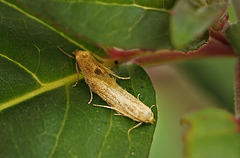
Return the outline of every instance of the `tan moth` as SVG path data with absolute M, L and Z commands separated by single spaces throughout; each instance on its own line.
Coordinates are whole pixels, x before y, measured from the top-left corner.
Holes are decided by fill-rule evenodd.
M 107 108 L 114 110 L 117 112 L 115 115 L 119 115 L 127 117 L 135 121 L 139 122 L 138 124 L 128 130 L 128 133 L 133 129 L 139 126 L 143 123 L 152 123 L 155 121 L 153 111 L 152 113 L 151 109 L 154 105 L 153 104 L 150 108 L 143 103 L 139 99 L 139 94 L 137 98 L 136 98 L 117 84 L 115 79 L 109 75 L 111 75 L 120 79 L 130 79 L 130 77 L 120 77 L 113 73 L 112 71 L 101 64 L 87 51 L 81 51 L 77 50 L 73 52 L 73 56 L 68 54 L 58 47 L 63 53 L 76 60 L 76 68 L 79 75 L 79 71 L 78 67 L 80 68 L 84 77 L 85 81 L 88 85 L 90 90 L 91 97 L 88 103 L 89 105 L 92 101 L 93 97 L 92 92 L 98 94 L 109 106 L 92 104 L 95 106 Z M 74 86 L 78 83 L 79 77 L 78 77 L 77 81 Z

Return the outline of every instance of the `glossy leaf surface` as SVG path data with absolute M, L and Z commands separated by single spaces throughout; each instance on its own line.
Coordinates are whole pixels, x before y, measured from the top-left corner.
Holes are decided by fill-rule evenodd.
M 71 52 L 78 48 L 79 43 L 74 43 L 72 39 L 35 17 L 22 10 L 18 7 L 4 1 L 0 1 L 0 13 L 1 17 L 0 24 L 0 83 L 1 87 L 0 98 L 0 157 L 68 157 L 132 157 L 136 156 L 141 157 L 146 157 L 149 152 L 156 123 L 152 125 L 145 124 L 134 130 L 128 135 L 126 131 L 137 123 L 123 116 L 115 116 L 113 111 L 87 104 L 90 98 L 89 88 L 82 79 L 75 88 L 72 87 L 77 77 L 74 60 L 68 57 L 57 49 L 57 46 L 61 46 L 66 52 Z M 129 64 L 119 66 L 113 71 L 120 76 L 130 76 L 132 80 L 127 80 L 117 81 L 119 84 L 135 96 L 140 93 L 140 98 L 146 105 L 150 106 L 155 103 L 155 93 L 150 80 L 148 76 L 140 66 L 129 63 Z M 107 105 L 103 100 L 94 94 L 94 98 L 92 103 Z M 153 109 L 156 118 L 156 108 Z

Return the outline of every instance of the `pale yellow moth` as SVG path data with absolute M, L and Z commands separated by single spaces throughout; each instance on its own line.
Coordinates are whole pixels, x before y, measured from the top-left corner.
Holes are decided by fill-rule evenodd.
M 101 64 L 87 51 L 81 51 L 77 50 L 73 52 L 73 56 L 69 55 L 60 48 L 59 48 L 63 53 L 76 60 L 76 68 L 79 75 L 78 65 L 81 70 L 85 80 L 85 82 L 89 85 L 91 97 L 88 103 L 89 105 L 92 101 L 93 97 L 92 92 L 97 94 L 105 101 L 106 101 L 109 106 L 100 105 L 92 104 L 95 106 L 107 108 L 114 110 L 117 112 L 115 115 L 121 115 L 129 118 L 135 121 L 140 122 L 138 124 L 128 130 L 128 133 L 133 129 L 139 126 L 143 123 L 152 123 L 155 121 L 153 111 L 152 113 L 151 109 L 154 105 L 153 104 L 150 108 L 143 103 L 139 99 L 139 94 L 136 99 L 132 94 L 129 93 L 116 83 L 115 79 L 110 76 L 111 75 L 117 78 L 122 79 L 130 79 L 130 77 L 124 78 L 125 77 L 120 77 L 113 73 L 112 71 Z M 77 81 L 74 86 L 78 83 L 79 77 L 78 77 Z

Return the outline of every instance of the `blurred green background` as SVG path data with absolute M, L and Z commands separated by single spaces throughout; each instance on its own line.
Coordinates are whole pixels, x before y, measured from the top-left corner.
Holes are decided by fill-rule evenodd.
M 184 114 L 209 106 L 217 106 L 221 107 L 226 106 L 229 110 L 233 111 L 234 105 L 234 75 L 235 59 L 231 58 L 226 59 L 210 59 L 190 61 L 179 63 L 174 65 L 162 66 L 147 69 L 155 88 L 157 96 L 158 116 L 157 128 L 156 129 L 150 154 L 150 158 L 181 158 L 182 156 L 183 145 L 182 136 L 185 127 L 180 126 L 180 121 Z
M 150 76 L 154 85 L 157 95 L 158 117 L 157 127 L 154 136 L 152 147 L 150 153 L 150 158 L 182 158 L 183 146 L 182 135 L 186 129 L 186 127 L 181 126 L 180 121 L 184 115 L 191 112 L 208 106 L 217 106 L 233 112 L 234 108 L 234 72 L 236 59 L 232 58 L 208 58 L 210 59 L 205 59 L 181 62 L 173 64 L 156 67 L 148 68 L 146 70 Z M 230 22 L 234 23 L 237 20 L 232 7 L 230 3 L 228 10 L 230 18 Z

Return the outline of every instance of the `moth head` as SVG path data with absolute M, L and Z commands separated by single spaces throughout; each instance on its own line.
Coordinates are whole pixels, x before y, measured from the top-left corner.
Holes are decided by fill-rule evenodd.
M 147 112 L 145 117 L 148 118 L 144 121 L 147 123 L 152 123 L 152 125 L 155 120 L 154 117 L 154 113 L 153 115 L 152 111 L 148 111 L 150 112 Z
M 153 117 L 152 120 L 150 122 L 152 125 L 155 121 L 155 120 Z
M 76 60 L 83 60 L 88 58 L 91 57 L 90 53 L 86 51 L 83 51 L 77 50 L 73 52 L 74 56 L 75 56 Z

